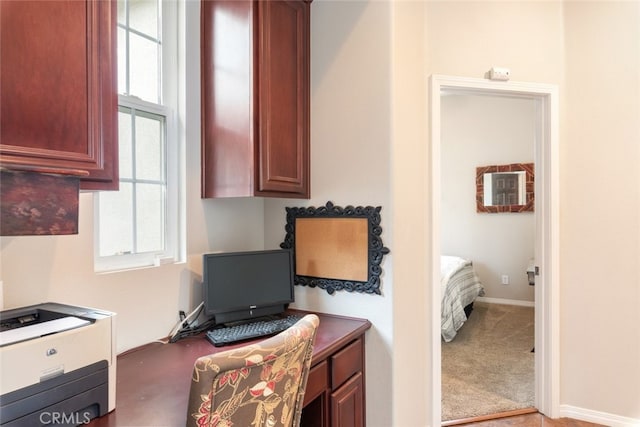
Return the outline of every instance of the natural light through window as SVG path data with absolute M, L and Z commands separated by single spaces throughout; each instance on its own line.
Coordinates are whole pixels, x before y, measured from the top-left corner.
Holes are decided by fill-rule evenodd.
M 97 272 L 155 265 L 175 260 L 178 250 L 178 205 L 177 152 L 173 121 L 174 109 L 171 101 L 176 95 L 168 93 L 163 82 L 166 78 L 176 78 L 175 73 L 162 58 L 175 58 L 176 54 L 170 50 L 172 43 L 164 43 L 168 37 L 175 37 L 175 25 L 169 24 L 163 13 L 175 17 L 165 8 L 176 2 L 162 2 L 158 0 L 119 0 L 118 5 L 118 24 L 119 162 L 120 177 L 119 192 L 99 192 L 96 198 L 96 248 L 95 265 Z

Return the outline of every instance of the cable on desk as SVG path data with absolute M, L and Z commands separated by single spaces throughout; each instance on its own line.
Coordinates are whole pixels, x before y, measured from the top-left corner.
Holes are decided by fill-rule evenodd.
M 196 326 L 193 326 L 204 309 L 204 303 L 201 303 L 196 309 L 183 319 L 180 320 L 169 335 L 167 343 L 173 343 L 183 338 L 199 334 L 209 329 L 215 325 L 214 319 L 210 319 Z

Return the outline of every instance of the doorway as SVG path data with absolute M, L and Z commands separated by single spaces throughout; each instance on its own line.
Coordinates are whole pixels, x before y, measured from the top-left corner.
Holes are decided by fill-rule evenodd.
M 558 97 L 557 86 L 533 83 L 495 82 L 487 80 L 433 75 L 430 80 L 430 114 L 431 136 L 430 152 L 431 164 L 431 223 L 432 283 L 440 283 L 440 269 L 441 239 L 441 121 L 442 117 L 441 98 L 444 92 L 469 95 L 484 95 L 517 97 L 532 99 L 536 106 L 536 129 L 534 153 L 534 162 L 536 166 L 535 195 L 535 264 L 538 270 L 535 288 L 535 407 L 549 417 L 557 417 L 559 404 L 558 307 L 558 222 L 559 218 L 558 199 Z M 432 340 L 432 398 L 433 416 L 432 425 L 441 425 L 441 370 L 440 311 L 441 291 L 439 286 L 431 286 Z

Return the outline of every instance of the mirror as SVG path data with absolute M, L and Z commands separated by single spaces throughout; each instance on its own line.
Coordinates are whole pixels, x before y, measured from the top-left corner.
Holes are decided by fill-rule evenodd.
M 476 168 L 476 200 L 477 212 L 488 213 L 515 212 L 532 212 L 534 208 L 534 163 L 517 163 L 516 164 L 484 166 Z
M 383 256 L 390 251 L 384 246 L 380 236 L 382 232 L 380 212 L 381 207 L 358 207 L 348 206 L 344 208 L 328 203 L 322 207 L 286 207 L 287 217 L 285 241 L 279 245 L 282 249 L 293 249 L 295 262 L 295 285 L 324 288 L 330 295 L 339 290 L 377 294 L 381 294 L 380 287 L 381 264 Z

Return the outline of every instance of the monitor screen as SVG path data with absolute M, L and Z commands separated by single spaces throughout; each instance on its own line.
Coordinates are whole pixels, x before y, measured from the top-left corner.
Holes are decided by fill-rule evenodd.
M 248 319 L 281 313 L 285 310 L 288 304 L 294 301 L 293 285 L 294 281 L 293 255 L 291 250 L 264 250 L 262 251 L 239 252 L 204 254 L 203 259 L 204 313 L 209 316 L 214 316 L 216 324 Z

